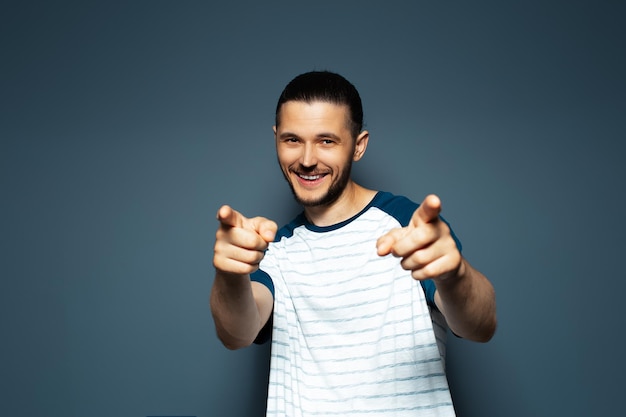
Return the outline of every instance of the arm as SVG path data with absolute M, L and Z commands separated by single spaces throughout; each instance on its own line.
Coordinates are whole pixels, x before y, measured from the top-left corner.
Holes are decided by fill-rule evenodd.
M 494 289 L 485 276 L 471 266 L 461 255 L 446 223 L 440 219 L 441 204 L 438 197 L 432 195 L 427 197 L 414 213 L 408 227 L 393 229 L 379 239 L 377 245 L 379 255 L 383 256 L 390 253 L 400 258 L 402 267 L 411 271 L 413 278 L 419 280 L 432 279 L 436 285 L 435 303 L 444 316 L 451 330 L 459 336 L 475 341 L 486 342 L 493 336 L 496 326 L 496 306 Z
M 256 270 L 268 245 L 273 239 L 277 228 L 275 222 L 259 217 L 249 219 L 227 206 L 223 206 L 218 212 L 217 218 L 221 222 L 216 235 L 213 262 L 216 272 L 210 298 L 210 305 L 218 336 L 224 345 L 230 349 L 236 349 L 250 345 L 254 340 L 270 316 L 274 300 L 269 290 L 261 284 L 250 281 L 250 274 Z
M 444 316 L 451 330 L 458 336 L 480 342 L 486 342 L 490 340 L 495 332 L 497 322 L 496 317 L 496 311 L 495 292 L 491 284 L 484 275 L 472 267 L 465 259 L 461 259 L 461 263 L 456 274 L 447 278 L 434 280 L 437 290 L 435 294 L 435 303 Z

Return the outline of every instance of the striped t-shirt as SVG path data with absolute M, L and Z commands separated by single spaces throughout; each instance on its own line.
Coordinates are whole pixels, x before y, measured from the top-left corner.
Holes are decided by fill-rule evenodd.
M 302 215 L 280 230 L 274 242 L 270 244 L 259 269 L 251 278 L 267 285 L 274 295 L 270 375 L 267 404 L 267 415 L 284 417 L 333 416 L 455 416 L 445 373 L 445 321 L 433 305 L 434 285 L 429 281 L 418 283 L 400 266 L 399 259 L 390 255 L 383 257 L 377 255 L 375 241 L 390 229 L 407 225 L 418 205 L 405 198 L 380 191 L 367 207 L 351 219 L 329 227 L 314 226 Z

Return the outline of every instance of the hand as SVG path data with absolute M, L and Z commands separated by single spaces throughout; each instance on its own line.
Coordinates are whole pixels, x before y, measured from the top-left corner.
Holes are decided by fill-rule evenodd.
M 428 195 L 414 213 L 408 226 L 391 230 L 377 240 L 377 251 L 379 256 L 384 256 L 390 253 L 397 257 L 402 258 L 401 265 L 405 270 L 410 270 L 413 278 L 417 280 L 434 279 L 442 280 L 458 273 L 462 263 L 462 258 L 447 224 L 440 219 L 441 203 L 439 198 L 434 195 Z
M 276 223 L 263 217 L 247 218 L 227 205 L 220 207 L 217 213 L 217 218 L 220 224 L 216 234 L 213 263 L 217 270 L 225 273 L 241 275 L 247 275 L 257 270 L 259 263 L 263 258 L 269 243 L 273 241 L 277 230 Z

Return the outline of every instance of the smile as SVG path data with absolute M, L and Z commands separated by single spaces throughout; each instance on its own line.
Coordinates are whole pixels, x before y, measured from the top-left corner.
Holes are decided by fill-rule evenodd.
M 321 175 L 305 175 L 299 174 L 298 176 L 303 179 L 309 181 L 314 181 L 321 178 L 323 176 Z
M 297 181 L 302 187 L 309 188 L 313 188 L 317 187 L 323 183 L 324 183 L 325 179 L 328 174 L 323 173 L 313 174 L 295 173 Z

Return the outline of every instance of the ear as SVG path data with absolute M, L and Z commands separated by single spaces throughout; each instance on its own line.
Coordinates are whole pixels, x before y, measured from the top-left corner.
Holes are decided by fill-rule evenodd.
M 357 136 L 356 140 L 354 153 L 353 157 L 353 161 L 359 161 L 365 153 L 367 146 L 369 138 L 369 132 L 364 130 Z

